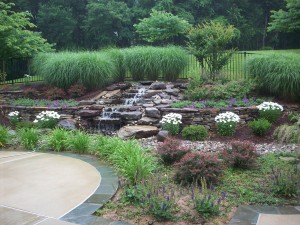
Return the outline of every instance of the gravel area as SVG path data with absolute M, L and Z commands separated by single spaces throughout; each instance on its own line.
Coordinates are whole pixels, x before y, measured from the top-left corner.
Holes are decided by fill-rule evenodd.
M 212 141 L 199 141 L 195 142 L 184 140 L 182 142 L 183 145 L 191 147 L 192 149 L 204 152 L 215 152 L 215 153 L 223 149 L 228 143 L 224 142 Z M 263 144 L 255 144 L 257 150 L 259 154 L 263 154 L 275 152 L 293 152 L 300 149 L 300 146 L 296 144 L 286 144 L 270 143 L 267 143 Z M 147 138 L 139 139 L 139 141 L 142 147 L 151 149 L 156 148 L 159 142 L 157 142 L 156 137 L 150 137 L 152 138 Z

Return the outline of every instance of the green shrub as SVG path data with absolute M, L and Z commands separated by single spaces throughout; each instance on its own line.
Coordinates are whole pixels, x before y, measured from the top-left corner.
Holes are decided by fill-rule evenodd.
M 97 138 L 97 139 L 94 147 L 96 151 L 95 153 L 111 161 L 120 171 L 124 176 L 128 178 L 130 182 L 135 184 L 152 174 L 155 169 L 155 163 L 153 157 L 147 155 L 145 151 L 140 146 L 136 140 L 131 140 L 125 141 L 115 137 L 112 138 L 101 136 Z
M 86 133 L 83 131 L 77 130 L 73 132 L 71 132 L 68 136 L 67 134 L 66 143 L 67 147 L 72 151 L 79 154 L 84 154 L 89 152 L 90 144 L 91 144 L 90 140 L 90 136 Z
M 254 134 L 258 136 L 262 136 L 265 135 L 270 128 L 272 124 L 267 120 L 263 118 L 261 119 L 260 119 L 249 122 L 249 126 Z
M 136 47 L 124 49 L 124 64 L 126 65 L 129 72 L 134 80 L 144 80 L 142 79 L 157 80 L 161 74 L 163 78 L 167 80 L 176 80 L 179 76 L 188 63 L 188 53 L 181 48 L 173 46 L 163 47 L 140 46 Z
M 207 128 L 201 125 L 191 125 L 186 127 L 182 130 L 182 134 L 183 138 L 193 141 L 204 141 L 208 136 L 208 132 Z
M 21 120 L 23 121 L 19 121 L 16 125 L 17 130 L 18 129 L 23 128 L 33 128 L 37 126 L 32 122 L 27 120 Z
M 291 54 L 261 55 L 257 56 L 249 60 L 248 65 L 249 72 L 253 77 L 257 79 L 257 83 L 261 91 L 277 96 L 286 98 L 287 99 L 299 99 L 300 95 L 300 63 L 299 65 L 300 58 L 299 54 Z
M 228 147 L 224 148 L 222 152 L 221 153 L 222 157 L 226 164 L 230 165 L 232 167 L 245 169 L 254 167 L 256 165 L 257 157 L 258 159 L 258 154 L 254 145 L 255 144 L 245 141 L 232 141 Z
M 6 145 L 8 143 L 9 135 L 8 129 L 5 127 L 0 125 L 0 147 L 2 147 Z
M 39 138 L 39 133 L 37 129 L 35 128 L 22 128 L 18 130 L 18 135 L 21 143 L 25 149 L 29 150 L 33 150 L 37 145 Z
M 254 88 L 255 86 L 254 82 L 250 80 L 240 80 L 238 81 L 230 81 L 224 84 L 208 85 L 204 85 L 203 86 L 202 81 L 192 81 L 189 85 L 187 89 L 184 94 L 186 99 L 193 101 L 213 99 L 216 100 L 234 98 L 244 98 L 245 96 L 249 96 L 249 95 Z
M 67 145 L 66 141 L 68 137 L 69 133 L 69 132 L 63 129 L 59 128 L 56 128 L 50 132 L 47 138 L 47 143 L 49 147 L 55 151 L 59 152 L 67 149 Z
M 63 88 L 67 88 L 76 83 L 81 83 L 87 88 L 103 87 L 113 82 L 116 76 L 117 72 L 116 66 L 112 60 L 108 53 L 102 52 L 62 52 L 58 53 L 53 53 L 39 54 L 33 58 L 33 63 L 34 73 L 43 77 L 46 82 L 51 85 Z

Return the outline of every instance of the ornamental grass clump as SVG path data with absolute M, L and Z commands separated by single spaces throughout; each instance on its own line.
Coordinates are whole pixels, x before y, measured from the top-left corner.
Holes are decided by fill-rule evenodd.
M 37 124 L 38 127 L 43 128 L 50 128 L 50 129 L 54 128 L 57 124 L 60 117 L 60 116 L 57 112 L 53 111 L 43 111 L 37 115 L 35 120 L 33 122 Z
M 215 117 L 215 120 L 217 124 L 217 130 L 220 135 L 225 136 L 232 136 L 235 132 L 236 127 L 238 122 L 239 122 L 240 118 L 238 115 L 232 112 L 226 112 L 220 114 Z
M 259 111 L 259 114 L 261 118 L 265 118 L 266 119 L 271 123 L 275 122 L 279 117 L 280 116 L 282 111 L 283 111 L 283 107 L 277 103 L 271 102 L 264 102 L 257 106 L 257 107 Z
M 61 128 L 54 128 L 49 134 L 47 138 L 47 143 L 49 147 L 55 151 L 59 152 L 67 149 L 67 143 L 66 143 L 69 133 L 68 131 Z
M 182 115 L 177 113 L 170 113 L 168 114 L 163 116 L 162 120 L 160 122 L 162 125 L 162 129 L 168 131 L 171 135 L 175 135 L 179 133 L 180 126 L 182 117 Z
M 8 115 L 10 123 L 14 126 L 16 126 L 18 122 L 19 122 L 21 118 L 20 117 L 20 113 L 17 111 L 13 111 L 12 113 L 11 111 Z

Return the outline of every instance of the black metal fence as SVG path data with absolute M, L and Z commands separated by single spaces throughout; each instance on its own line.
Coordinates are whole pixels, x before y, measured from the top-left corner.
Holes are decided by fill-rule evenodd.
M 42 77 L 38 76 L 32 76 L 31 71 L 30 64 L 31 58 L 20 58 L 17 59 L 0 60 L 0 84 L 6 84 L 23 83 L 37 81 L 42 81 Z M 254 53 L 244 52 L 235 52 L 227 64 L 221 69 L 220 74 L 230 80 L 244 79 L 249 76 L 246 66 L 247 61 L 252 57 L 253 57 Z M 193 55 L 190 55 L 188 65 L 180 75 L 180 78 L 185 79 L 190 77 L 201 76 L 205 72 L 207 72 L 207 68 L 205 64 L 202 66 Z M 131 77 L 129 73 L 126 74 L 126 79 L 130 80 Z
M 0 60 L 0 84 L 6 84 L 23 83 L 37 81 L 43 80 L 38 76 L 31 76 L 31 70 L 30 63 L 31 59 L 29 58 L 14 58 L 16 59 L 12 59 Z

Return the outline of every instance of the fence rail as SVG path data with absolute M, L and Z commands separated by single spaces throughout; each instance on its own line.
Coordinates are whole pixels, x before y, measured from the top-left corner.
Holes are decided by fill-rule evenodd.
M 42 77 L 38 76 L 26 76 L 31 74 L 31 70 L 30 66 L 31 60 L 30 58 L 20 58 L 17 59 L 0 60 L 0 84 L 5 84 L 24 83 L 28 82 L 43 81 Z M 249 77 L 248 71 L 246 67 L 247 62 L 252 56 L 253 58 L 254 53 L 244 52 L 235 52 L 232 56 L 228 63 L 220 70 L 220 74 L 230 80 L 244 79 Z M 190 55 L 188 60 L 188 65 L 180 75 L 180 79 L 186 79 L 190 77 L 200 76 L 207 72 L 207 66 L 204 64 L 203 68 L 201 65 L 193 55 Z M 126 76 L 126 80 L 130 80 L 131 78 L 130 74 L 127 71 Z M 162 79 L 162 75 L 160 78 Z

